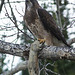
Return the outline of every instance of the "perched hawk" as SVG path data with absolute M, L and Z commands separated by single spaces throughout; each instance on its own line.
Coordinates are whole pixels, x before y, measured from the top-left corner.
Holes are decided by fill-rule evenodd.
M 24 20 L 26 24 L 29 29 L 37 39 L 40 39 L 40 41 L 43 40 L 41 41 L 45 40 L 46 44 L 49 45 L 57 46 L 61 46 L 65 45 L 70 47 L 67 43 L 65 39 L 57 25 L 53 17 L 45 10 L 38 4 L 37 0 L 26 0 L 25 4 L 26 2 L 26 6 Z

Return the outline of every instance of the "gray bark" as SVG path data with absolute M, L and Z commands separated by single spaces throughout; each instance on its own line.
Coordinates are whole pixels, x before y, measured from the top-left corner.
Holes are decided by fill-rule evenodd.
M 39 56 L 38 54 L 39 58 L 55 59 L 61 59 L 65 58 L 63 59 L 75 60 L 75 48 L 62 47 L 50 46 L 44 46 L 40 52 L 39 50 Z M 5 42 L 0 40 L 0 53 L 9 54 L 16 56 L 24 57 L 27 56 L 28 58 L 29 54 L 30 48 L 29 46 L 16 44 Z
M 40 46 L 40 45 L 39 41 L 35 41 L 31 46 L 29 56 L 29 60 L 28 65 L 29 75 L 40 75 L 39 63 L 38 58 L 38 53 Z

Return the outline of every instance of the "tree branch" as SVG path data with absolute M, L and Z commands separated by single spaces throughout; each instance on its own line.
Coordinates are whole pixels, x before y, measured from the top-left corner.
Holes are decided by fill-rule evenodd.
M 9 54 L 16 56 L 18 56 L 23 57 L 24 55 L 27 56 L 29 55 L 29 49 L 31 48 L 27 47 L 29 46 L 16 44 L 5 42 L 0 40 L 0 53 Z
M 2 75 L 12 75 L 21 70 L 23 70 L 27 68 L 28 66 L 28 61 L 24 61 L 24 62 L 19 63 L 16 67 L 12 69 L 1 74 Z
M 44 47 L 42 51 L 40 51 L 40 55 L 39 56 L 40 58 L 53 59 L 53 60 L 62 59 L 75 60 L 75 48 L 63 47 L 49 46 L 50 47 L 46 46 L 45 45 L 45 49 Z
M 0 9 L 0 13 L 1 11 L 5 0 L 1 0 Z
M 40 75 L 39 63 L 38 58 L 38 53 L 40 46 L 40 42 L 39 41 L 35 41 L 31 46 L 30 50 L 29 57 L 28 67 L 29 75 Z
M 66 59 L 75 60 L 75 48 L 62 47 L 50 46 L 44 46 L 40 52 L 39 50 L 39 56 L 38 54 L 39 58 L 55 59 L 64 59 L 62 58 Z M 22 45 L 16 44 L 5 42 L 0 40 L 0 53 L 4 53 L 9 54 L 16 56 L 24 57 L 27 56 L 28 58 L 29 55 L 30 47 L 26 46 L 27 45 Z

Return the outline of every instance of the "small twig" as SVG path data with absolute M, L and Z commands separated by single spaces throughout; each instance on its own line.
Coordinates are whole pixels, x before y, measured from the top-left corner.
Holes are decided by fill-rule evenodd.
M 0 30 L 5 30 L 6 28 L 6 30 L 11 28 L 11 29 L 15 27 L 16 26 L 10 26 L 12 27 L 6 26 L 2 26 L 1 25 Z
M 54 67 L 54 64 L 48 63 L 47 62 L 46 67 L 49 65 Z
M 49 69 L 47 69 L 45 70 L 56 75 L 61 75 Z
M 20 14 L 23 18 L 23 15 L 18 11 L 16 5 L 15 8 L 19 15 Z
M 74 19 L 67 28 L 67 29 L 72 27 L 75 22 Z
M 10 37 L 16 35 L 18 33 L 15 33 L 11 35 L 6 36 L 8 35 L 3 35 L 3 37 Z
M 11 10 L 11 14 L 14 21 L 14 24 L 18 31 L 17 37 L 19 37 L 19 32 L 17 22 L 16 18 L 13 11 L 10 3 L 9 0 L 8 1 L 8 3 Z
M 6 11 L 6 17 L 7 15 L 9 19 L 13 22 L 15 26 L 18 30 L 19 31 L 23 33 L 24 35 L 33 40 L 35 40 L 35 39 L 31 37 L 20 29 L 19 29 L 17 25 L 14 21 L 9 15 L 5 5 L 4 6 L 4 7 Z
M 6 12 L 5 16 L 8 16 L 9 19 L 14 23 L 14 22 L 9 15 L 5 5 L 4 6 Z
M 18 27 L 16 18 L 13 11 L 11 6 L 9 0 L 8 1 L 11 11 L 13 17 L 14 23 L 14 24 L 18 31 L 18 35 L 19 35 L 19 31 L 23 33 L 24 34 L 26 34 L 24 35 L 29 37 L 29 38 L 34 40 L 34 38 L 32 38 L 20 29 Z
M 12 1 L 14 2 L 9 2 L 12 3 L 22 3 L 23 2 L 24 3 L 26 1 Z M 9 3 L 8 2 L 3 3 L 5 4 Z
M 57 9 L 58 21 L 60 27 L 62 30 L 62 25 L 60 13 L 59 2 L 59 0 L 56 0 Z
M 71 20 L 70 26 L 69 24 L 66 28 L 66 24 L 64 24 L 62 30 L 69 29 L 67 28 L 72 28 L 72 27 L 75 22 L 74 19 L 72 22 Z

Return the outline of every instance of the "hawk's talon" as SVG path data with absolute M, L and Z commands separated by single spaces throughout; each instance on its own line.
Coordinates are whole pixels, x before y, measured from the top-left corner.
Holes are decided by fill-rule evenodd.
M 39 39 L 37 40 L 41 43 L 45 43 L 46 39 Z

